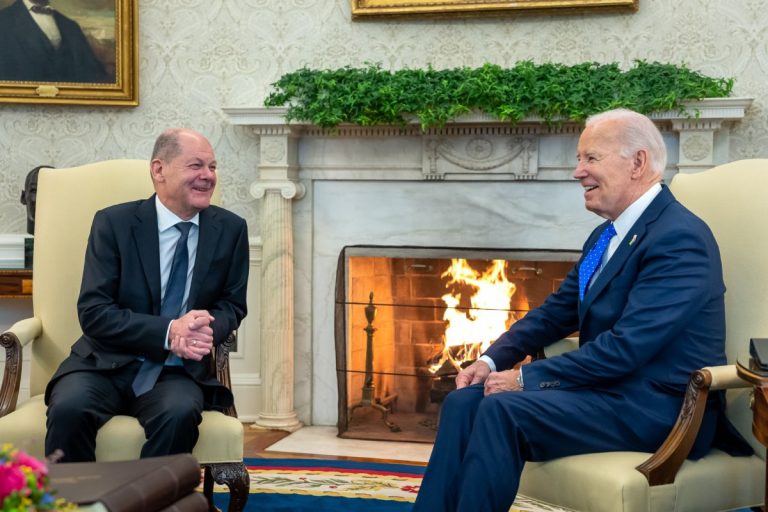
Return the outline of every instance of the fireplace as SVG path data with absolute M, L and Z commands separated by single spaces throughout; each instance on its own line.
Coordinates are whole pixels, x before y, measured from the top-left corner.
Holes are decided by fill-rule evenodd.
M 242 350 L 256 351 L 259 364 L 253 367 L 261 395 L 248 397 L 259 413 L 254 422 L 261 427 L 294 430 L 304 424 L 337 425 L 339 418 L 335 345 L 336 271 L 340 251 L 352 244 L 399 246 L 484 248 L 491 247 L 579 251 L 587 235 L 601 220 L 584 209 L 581 187 L 572 180 L 575 150 L 581 124 L 568 122 L 551 126 L 531 118 L 512 126 L 476 112 L 447 123 L 445 127 L 423 132 L 416 123 L 408 126 L 340 127 L 332 132 L 306 123 L 285 121 L 285 109 L 243 108 L 224 109 L 245 149 L 242 158 L 253 158 L 257 171 L 250 192 L 258 200 L 263 263 L 249 307 L 260 329 L 249 331 Z M 678 172 L 697 172 L 729 160 L 729 128 L 743 117 L 752 100 L 741 98 L 698 101 L 687 113 L 669 112 L 653 115 L 670 152 L 665 181 Z M 379 308 L 377 318 L 385 316 Z
M 439 408 L 445 395 L 455 387 L 454 378 L 459 369 L 471 363 L 493 341 L 513 323 L 542 302 L 557 288 L 580 254 L 575 251 L 362 246 L 348 246 L 341 251 L 337 264 L 335 308 L 339 436 L 348 438 L 428 442 L 433 442 Z

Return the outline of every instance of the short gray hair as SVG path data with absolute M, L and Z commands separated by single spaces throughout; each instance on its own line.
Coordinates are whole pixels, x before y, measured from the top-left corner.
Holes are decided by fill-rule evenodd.
M 667 160 L 667 150 L 662 136 L 658 128 L 647 116 L 628 109 L 620 108 L 596 114 L 587 118 L 585 126 L 589 126 L 603 121 L 614 120 L 623 121 L 621 136 L 624 143 L 622 154 L 626 157 L 630 156 L 636 152 L 644 149 L 648 151 L 650 167 L 652 171 L 661 176 L 666 168 Z
M 181 153 L 181 147 L 179 141 L 179 136 L 184 130 L 180 128 L 172 128 L 166 130 L 158 136 L 155 142 L 151 158 L 153 160 L 158 159 L 166 161 L 170 161 L 176 157 Z

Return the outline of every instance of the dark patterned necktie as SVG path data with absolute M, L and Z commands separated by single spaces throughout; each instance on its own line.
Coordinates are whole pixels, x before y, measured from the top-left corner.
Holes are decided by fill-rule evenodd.
M 176 245 L 173 258 L 170 274 L 161 306 L 160 315 L 174 319 L 180 317 L 186 285 L 189 258 L 187 244 L 189 232 L 193 224 L 189 222 L 181 222 L 173 226 L 180 231 L 181 235 Z M 153 388 L 161 372 L 163 364 L 145 358 L 135 377 L 132 386 L 136 397 L 140 396 Z
M 46 4 L 49 2 L 41 2 L 31 6 L 29 11 L 39 14 L 44 14 L 51 15 L 56 11 Z
M 594 246 L 583 260 L 579 268 L 579 299 L 583 300 L 587 288 L 591 278 L 600 264 L 611 239 L 616 233 L 614 226 L 611 222 L 606 229 L 601 234 Z

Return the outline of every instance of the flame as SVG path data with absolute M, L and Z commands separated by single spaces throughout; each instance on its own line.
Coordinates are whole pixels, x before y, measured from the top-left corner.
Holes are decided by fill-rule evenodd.
M 476 291 L 470 298 L 471 307 L 467 309 L 457 309 L 461 300 L 461 294 L 447 293 L 441 297 L 447 307 L 443 318 L 447 323 L 444 335 L 444 349 L 439 361 L 430 366 L 430 370 L 433 374 L 447 362 L 460 371 L 462 362 L 475 359 L 493 343 L 516 320 L 509 310 L 510 300 L 516 290 L 516 285 L 508 280 L 505 271 L 505 260 L 493 260 L 490 266 L 482 273 L 472 268 L 465 259 L 452 259 L 450 267 L 440 277 L 449 277 L 446 288 L 454 284 L 470 285 Z

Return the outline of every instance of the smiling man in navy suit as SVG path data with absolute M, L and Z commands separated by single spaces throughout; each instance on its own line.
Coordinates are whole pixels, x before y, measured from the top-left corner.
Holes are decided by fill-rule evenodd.
M 646 116 L 627 110 L 614 110 L 590 117 L 578 143 L 575 176 L 582 186 L 586 208 L 607 220 L 587 238 L 581 258 L 555 293 L 506 331 L 478 360 L 457 375 L 457 389 L 443 402 L 437 438 L 413 512 L 507 511 L 514 501 L 525 461 L 543 461 L 575 454 L 612 451 L 656 451 L 676 421 L 690 373 L 701 367 L 724 364 L 724 286 L 718 245 L 706 224 L 681 205 L 661 182 L 666 163 L 666 149 L 660 132 Z M 722 413 L 722 397 L 713 397 L 690 457 L 702 457 L 712 446 Z M 514 368 L 527 356 L 579 330 L 579 350 Z
M 95 55 L 79 24 L 50 6 L 50 0 L 16 0 L 12 5 L 0 11 L 0 80 L 16 81 L 106 83 L 114 80 L 107 74 L 103 65 Z
M 204 136 L 189 129 L 170 129 L 156 140 L 149 171 L 156 193 L 150 198 L 111 206 L 95 214 L 88 241 L 77 311 L 83 334 L 73 345 L 70 354 L 61 364 L 46 389 L 47 416 L 46 455 L 62 450 L 64 462 L 94 461 L 97 430 L 114 415 L 131 415 L 138 419 L 147 437 L 140 456 L 147 457 L 191 452 L 196 443 L 203 409 L 222 409 L 233 405 L 233 395 L 211 372 L 211 348 L 224 342 L 245 316 L 249 252 L 246 222 L 241 217 L 210 203 L 217 180 L 217 164 L 212 147 Z

